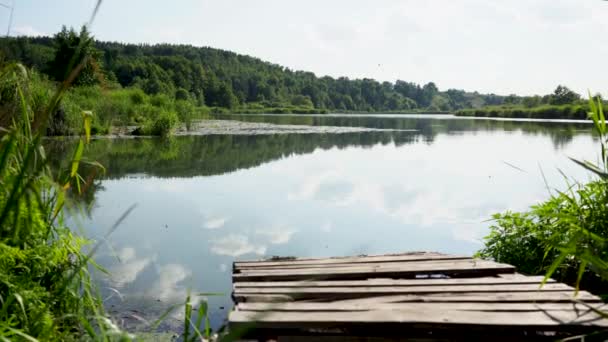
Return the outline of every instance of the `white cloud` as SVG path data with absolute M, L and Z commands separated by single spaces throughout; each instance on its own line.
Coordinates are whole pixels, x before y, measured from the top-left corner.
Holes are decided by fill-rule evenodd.
M 284 244 L 289 242 L 293 234 L 296 233 L 296 230 L 292 228 L 284 226 L 275 226 L 268 229 L 260 229 L 256 231 L 256 234 L 261 235 L 268 238 L 270 244 Z
M 11 34 L 15 36 L 46 36 L 49 35 L 45 33 L 38 30 L 31 26 L 27 25 L 23 26 L 20 26 L 11 28 Z
M 321 224 L 320 230 L 325 233 L 328 233 L 332 231 L 333 229 L 333 224 L 331 222 L 327 222 L 322 225 Z
M 225 224 L 227 220 L 226 218 L 220 217 L 214 217 L 216 218 L 211 218 L 205 221 L 204 224 L 204 228 L 212 230 L 222 228 Z
M 263 245 L 256 245 L 249 241 L 247 236 L 239 234 L 231 234 L 211 242 L 211 251 L 216 254 L 236 257 L 252 253 L 262 255 L 266 253 L 266 247 Z
M 127 15 L 137 11 L 138 2 L 106 2 L 95 24 L 95 33 L 100 39 L 141 43 L 162 42 L 184 43 L 202 46 L 212 46 L 251 55 L 295 69 L 311 71 L 318 75 L 346 76 L 352 78 L 370 77 L 390 81 L 401 79 L 417 82 L 435 81 L 441 89 L 458 88 L 503 94 L 514 92 L 526 94 L 551 92 L 558 83 L 564 83 L 581 93 L 588 89 L 604 89 L 603 79 L 595 72 L 602 69 L 608 46 L 597 41 L 608 34 L 608 27 L 605 23 L 608 5 L 602 0 L 517 0 L 499 1 L 477 0 L 391 0 L 371 1 L 367 0 L 301 1 L 268 0 L 259 2 L 193 1 L 187 6 L 161 6 L 152 1 L 144 16 L 134 17 Z M 68 11 L 79 12 L 90 9 L 86 2 L 72 4 L 67 8 L 50 1 L 41 1 L 27 11 L 19 11 L 18 23 L 38 23 L 36 12 L 49 13 L 52 20 L 43 27 L 54 32 L 63 22 L 75 26 L 81 17 L 67 18 L 58 14 Z M 39 34 L 36 28 L 21 26 L 13 29 L 27 34 Z M 565 49 L 564 46 L 592 46 L 593 54 L 586 49 Z
M 159 277 L 152 285 L 147 292 L 149 296 L 155 297 L 163 301 L 167 301 L 184 300 L 187 294 L 187 288 L 179 283 L 191 277 L 192 273 L 189 269 L 179 264 L 168 264 L 160 267 L 159 272 Z
M 452 237 L 456 240 L 470 242 L 478 244 L 482 244 L 482 240 L 486 233 L 488 232 L 478 223 L 483 221 L 481 218 L 478 222 L 474 222 L 462 224 L 457 224 L 452 227 Z
M 154 260 L 154 257 L 149 257 L 137 258 L 135 249 L 131 247 L 124 247 L 117 254 L 120 262 L 117 265 L 110 267 L 111 280 L 115 283 L 115 286 L 123 286 L 136 280 L 138 275 Z

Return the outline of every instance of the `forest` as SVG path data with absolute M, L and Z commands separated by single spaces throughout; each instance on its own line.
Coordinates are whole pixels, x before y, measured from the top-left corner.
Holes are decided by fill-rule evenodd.
M 106 134 L 114 126 L 138 126 L 134 134 L 153 135 L 166 135 L 180 123 L 189 127 L 192 121 L 212 113 L 292 113 L 305 114 L 334 112 L 363 113 L 456 113 L 463 116 L 483 116 L 585 119 L 587 110 L 579 95 L 564 86 L 558 86 L 554 94 L 542 96 L 527 96 L 484 94 L 456 89 L 441 91 L 435 83 L 418 84 L 402 80 L 392 82 L 381 82 L 371 79 L 359 79 L 320 77 L 311 72 L 297 71 L 252 57 L 209 47 L 166 44 L 148 45 L 98 41 L 84 28 L 79 32 L 65 27 L 52 37 L 9 37 L 0 39 L 0 65 L 18 61 L 32 71 L 31 82 L 38 91 L 38 97 L 44 98 L 56 88 L 56 84 L 64 80 L 73 66 L 70 61 L 86 58 L 86 62 L 52 119 L 47 135 L 77 134 L 76 129 L 82 127 L 81 113 L 86 110 L 94 113 L 92 128 L 93 134 Z
M 441 92 L 433 81 L 423 85 L 401 80 L 392 83 L 366 79 L 318 77 L 312 72 L 296 71 L 252 57 L 213 48 L 166 44 L 153 45 L 139 44 L 140 45 L 96 41 L 84 30 L 81 39 L 91 39 L 91 43 L 83 53 L 91 54 L 89 70 L 79 77 L 78 85 L 89 85 L 102 84 L 108 87 L 138 87 L 148 95 L 169 94 L 178 97 L 188 96 L 196 100 L 198 105 L 230 109 L 241 108 L 246 109 L 303 107 L 336 111 L 357 111 L 368 112 L 391 111 L 450 111 L 465 108 L 502 104 L 504 97 L 491 94 L 485 95 L 453 89 Z M 78 44 L 80 36 L 72 29 L 65 28 L 53 37 L 28 37 L 2 38 L 0 50 L 6 60 L 18 61 L 57 80 L 63 78 L 66 68 L 64 61 L 68 58 L 69 50 Z
M 167 96 L 172 100 L 188 100 L 196 106 L 208 108 L 217 112 L 258 113 L 262 112 L 279 113 L 366 112 L 447 112 L 460 109 L 502 104 L 505 97 L 492 94 L 486 95 L 454 89 L 440 91 L 433 81 L 423 85 L 401 80 L 392 83 L 366 79 L 318 77 L 312 72 L 296 71 L 252 57 L 213 48 L 166 44 L 152 45 L 140 45 L 97 41 L 84 29 L 77 33 L 74 29 L 65 28 L 53 37 L 13 37 L 0 39 L 0 59 L 5 62 L 17 61 L 38 72 L 51 81 L 62 81 L 70 68 L 69 61 L 74 55 L 89 57 L 86 64 L 75 83 L 78 87 L 99 87 L 107 92 L 123 89 L 138 89 L 148 96 Z M 76 50 L 81 42 L 86 42 L 80 50 Z

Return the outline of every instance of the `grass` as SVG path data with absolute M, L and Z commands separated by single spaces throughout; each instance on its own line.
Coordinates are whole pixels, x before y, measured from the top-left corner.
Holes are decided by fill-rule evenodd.
M 80 210 L 78 198 L 84 195 L 93 184 L 95 175 L 105 170 L 100 164 L 86 159 L 87 149 L 92 133 L 100 131 L 106 121 L 94 112 L 82 109 L 99 105 L 108 106 L 107 112 L 119 108 L 126 119 L 132 119 L 139 111 L 131 111 L 131 105 L 159 107 L 157 118 L 150 119 L 152 128 L 160 134 L 168 134 L 179 119 L 175 103 L 161 98 L 147 98 L 137 91 L 117 91 L 110 94 L 112 101 L 102 104 L 93 97 L 101 89 L 87 88 L 70 91 L 71 84 L 86 61 L 86 56 L 80 61 L 72 59 L 70 72 L 65 81 L 56 86 L 47 80 L 18 64 L 0 65 L 0 341 L 128 341 L 141 339 L 122 330 L 104 310 L 104 304 L 91 277 L 90 270 L 106 271 L 94 262 L 93 257 L 101 245 L 120 224 L 133 208 L 126 211 L 109 230 L 101 242 L 95 243 L 77 234 L 65 225 L 64 214 L 69 208 L 71 212 Z M 66 133 L 81 133 L 70 161 L 66 169 L 52 169 L 41 141 L 49 133 Z M 188 297 L 184 305 L 187 316 L 183 340 L 194 341 L 189 331 L 194 330 L 201 338 L 200 325 L 206 337 L 210 334 L 205 301 L 201 300 L 194 325 L 191 301 Z M 89 175 L 80 174 L 83 169 L 89 170 Z M 102 3 L 98 0 L 96 11 Z M 189 105 L 185 110 L 193 111 Z
M 29 76 L 26 70 L 17 64 L 2 67 L 0 78 L 5 87 L 2 100 L 4 120 L 12 122 L 8 128 L 2 128 L 0 146 L 0 340 L 78 340 L 87 339 L 106 340 L 121 339 L 129 337 L 118 328 L 106 314 L 89 275 L 89 266 L 96 265 L 90 260 L 97 246 L 93 246 L 89 254 L 84 254 L 84 248 L 92 243 L 76 234 L 64 225 L 63 213 L 65 208 L 71 205 L 70 196 L 78 196 L 90 183 L 78 173 L 80 165 L 87 161 L 83 158 L 84 149 L 90 138 L 90 113 L 83 113 L 84 134 L 79 141 L 68 170 L 54 173 L 50 170 L 41 141 L 47 130 L 50 113 L 54 112 L 52 99 L 46 108 L 37 103 L 36 87 L 30 87 Z
M 203 118 L 210 112 L 209 108 L 196 106 L 191 100 L 177 100 L 165 94 L 159 94 L 152 96 L 146 94 L 139 88 L 130 88 L 91 86 L 81 86 L 67 89 L 57 109 L 51 117 L 49 135 L 77 135 L 82 132 L 82 123 L 81 111 L 89 111 L 95 113 L 91 123 L 91 133 L 97 135 L 109 134 L 113 126 L 139 126 L 138 133 L 148 135 L 167 135 L 180 124 L 185 125 L 189 130 L 194 120 Z M 43 76 L 32 71 L 29 83 L 43 94 L 50 94 L 55 85 Z

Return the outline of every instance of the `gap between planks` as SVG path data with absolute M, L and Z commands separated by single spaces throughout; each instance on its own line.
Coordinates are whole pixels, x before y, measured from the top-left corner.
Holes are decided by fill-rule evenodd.
M 391 310 L 400 310 L 404 309 L 411 310 L 443 310 L 454 311 L 458 310 L 467 311 L 572 311 L 583 312 L 591 310 L 597 310 L 604 311 L 608 310 L 608 305 L 604 304 L 590 304 L 573 302 L 571 303 L 504 303 L 500 302 L 492 303 L 375 303 L 361 304 L 293 302 L 289 303 L 239 303 L 236 310 L 243 311 L 354 311 Z
M 333 279 L 366 279 L 374 277 L 383 277 L 396 278 L 413 277 L 423 274 L 468 275 L 474 274 L 481 275 L 495 275 L 501 273 L 515 273 L 515 268 L 509 265 L 486 261 L 461 261 L 450 263 L 433 263 L 425 265 L 412 265 L 404 264 L 389 266 L 367 266 L 357 267 L 301 269 L 285 270 L 262 270 L 254 272 L 240 273 L 233 274 L 233 282 L 249 281 L 298 280 Z
M 481 264 L 494 263 L 496 262 L 479 259 L 467 258 L 462 258 L 458 259 L 425 260 L 403 261 L 402 260 L 389 262 L 363 263 L 324 264 L 296 265 L 269 266 L 265 267 L 238 267 L 233 271 L 236 273 L 251 273 L 277 271 L 283 271 L 287 272 L 293 270 L 325 270 L 351 268 L 373 268 L 410 267 L 425 267 L 435 265 L 471 264 Z
M 238 261 L 234 262 L 234 269 L 248 269 L 263 268 L 286 267 L 303 267 L 329 265 L 352 264 L 366 264 L 379 263 L 402 262 L 409 262 L 449 260 L 465 260 L 472 259 L 471 257 L 455 255 L 432 254 L 430 255 L 402 255 L 386 256 L 382 255 L 376 256 L 354 257 L 329 258 L 325 259 L 300 259 L 280 261 Z
M 240 323 L 249 324 L 253 323 L 257 329 L 272 328 L 272 329 L 335 326 L 355 326 L 361 328 L 368 324 L 395 324 L 403 329 L 409 325 L 426 324 L 453 325 L 498 326 L 552 327 L 570 325 L 600 327 L 608 327 L 608 321 L 600 315 L 592 311 L 579 312 L 573 311 L 547 311 L 513 312 L 461 311 L 435 310 L 387 310 L 344 312 L 281 312 L 269 311 L 265 312 L 243 311 L 234 311 L 229 314 L 229 322 L 232 329 Z
M 235 289 L 245 287 L 335 287 L 339 286 L 358 287 L 381 286 L 432 286 L 455 285 L 465 284 L 470 285 L 503 284 L 535 284 L 540 285 L 545 276 L 542 276 L 503 277 L 503 274 L 496 277 L 455 278 L 439 279 L 428 278 L 412 279 L 391 279 L 373 278 L 364 280 L 346 281 L 334 280 L 336 281 L 270 281 L 248 282 L 237 282 L 233 284 Z M 556 281 L 552 279 L 548 279 L 546 283 L 555 283 Z
M 266 287 L 237 287 L 234 292 L 235 295 L 246 294 L 260 294 L 313 295 L 332 295 L 349 294 L 376 295 L 432 293 L 444 293 L 448 294 L 463 293 L 483 293 L 506 292 L 534 292 L 557 291 L 570 291 L 574 294 L 574 288 L 561 283 L 550 283 L 540 288 L 539 284 L 502 284 L 480 285 L 456 285 L 434 286 L 416 286 L 400 287 L 388 286 L 366 287 L 274 287 L 270 288 Z
M 490 302 L 526 302 L 530 303 L 553 302 L 565 302 L 569 303 L 575 300 L 590 302 L 602 302 L 600 298 L 585 291 L 580 291 L 575 298 L 573 291 L 537 291 L 533 292 L 505 292 L 483 293 L 434 293 L 427 294 L 375 295 L 365 296 L 361 294 L 336 294 L 321 296 L 317 295 L 297 294 L 290 295 L 280 294 L 232 294 L 237 303 L 246 302 L 291 302 L 304 299 L 320 301 L 331 301 L 334 303 L 352 303 L 356 304 L 375 303 L 418 302 Z

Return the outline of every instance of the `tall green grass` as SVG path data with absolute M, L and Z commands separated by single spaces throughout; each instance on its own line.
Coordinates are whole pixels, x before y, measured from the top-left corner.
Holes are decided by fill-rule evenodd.
M 0 80 L 4 86 L 2 118 L 10 125 L 1 128 L 0 151 L 0 339 L 37 341 L 94 339 L 99 340 L 123 339 L 129 337 L 116 326 L 105 312 L 91 280 L 88 268 L 93 264 L 91 257 L 97 246 L 93 246 L 89 254 L 84 253 L 85 247 L 91 245 L 89 241 L 77 235 L 64 224 L 64 208 L 70 205 L 70 194 L 77 196 L 90 184 L 91 180 L 79 175 L 80 164 L 86 163 L 98 167 L 95 163 L 87 162 L 83 157 L 85 147 L 90 138 L 90 113 L 83 113 L 83 137 L 79 140 L 69 169 L 62 172 L 52 172 L 48 165 L 46 153 L 40 141 L 46 132 L 50 115 L 55 112 L 53 99 L 61 95 L 61 89 L 53 96 L 48 97 L 47 107 L 43 107 L 36 95 L 37 89 L 30 87 L 30 76 L 23 67 L 14 64 L 3 67 L 0 73 Z
M 86 158 L 91 135 L 112 124 L 105 115 L 118 113 L 124 121 L 137 121 L 141 112 L 147 111 L 158 115 L 154 118 L 144 117 L 141 121 L 161 136 L 170 133 L 179 119 L 187 123 L 197 114 L 190 104 L 159 97 L 148 97 L 138 90 L 118 90 L 110 93 L 111 101 L 103 102 L 97 96 L 103 90 L 92 87 L 71 91 L 70 86 L 88 60 L 86 55 L 82 60 L 71 59 L 66 80 L 56 85 L 18 64 L 0 65 L 0 341 L 131 341 L 139 338 L 122 330 L 105 311 L 103 303 L 90 274 L 91 269 L 106 273 L 92 258 L 101 245 L 133 209 L 127 210 L 108 231 L 101 242 L 95 243 L 77 234 L 65 224 L 64 212 L 68 209 L 79 209 L 79 197 L 85 195 L 94 182 L 96 174 L 104 172 L 103 166 Z M 80 134 L 66 169 L 51 168 L 42 141 L 47 134 L 66 134 Z M 206 301 L 200 299 L 196 313 L 189 295 L 185 303 L 177 304 L 186 310 L 183 341 L 192 341 L 211 337 Z M 102 3 L 98 0 L 91 21 Z

